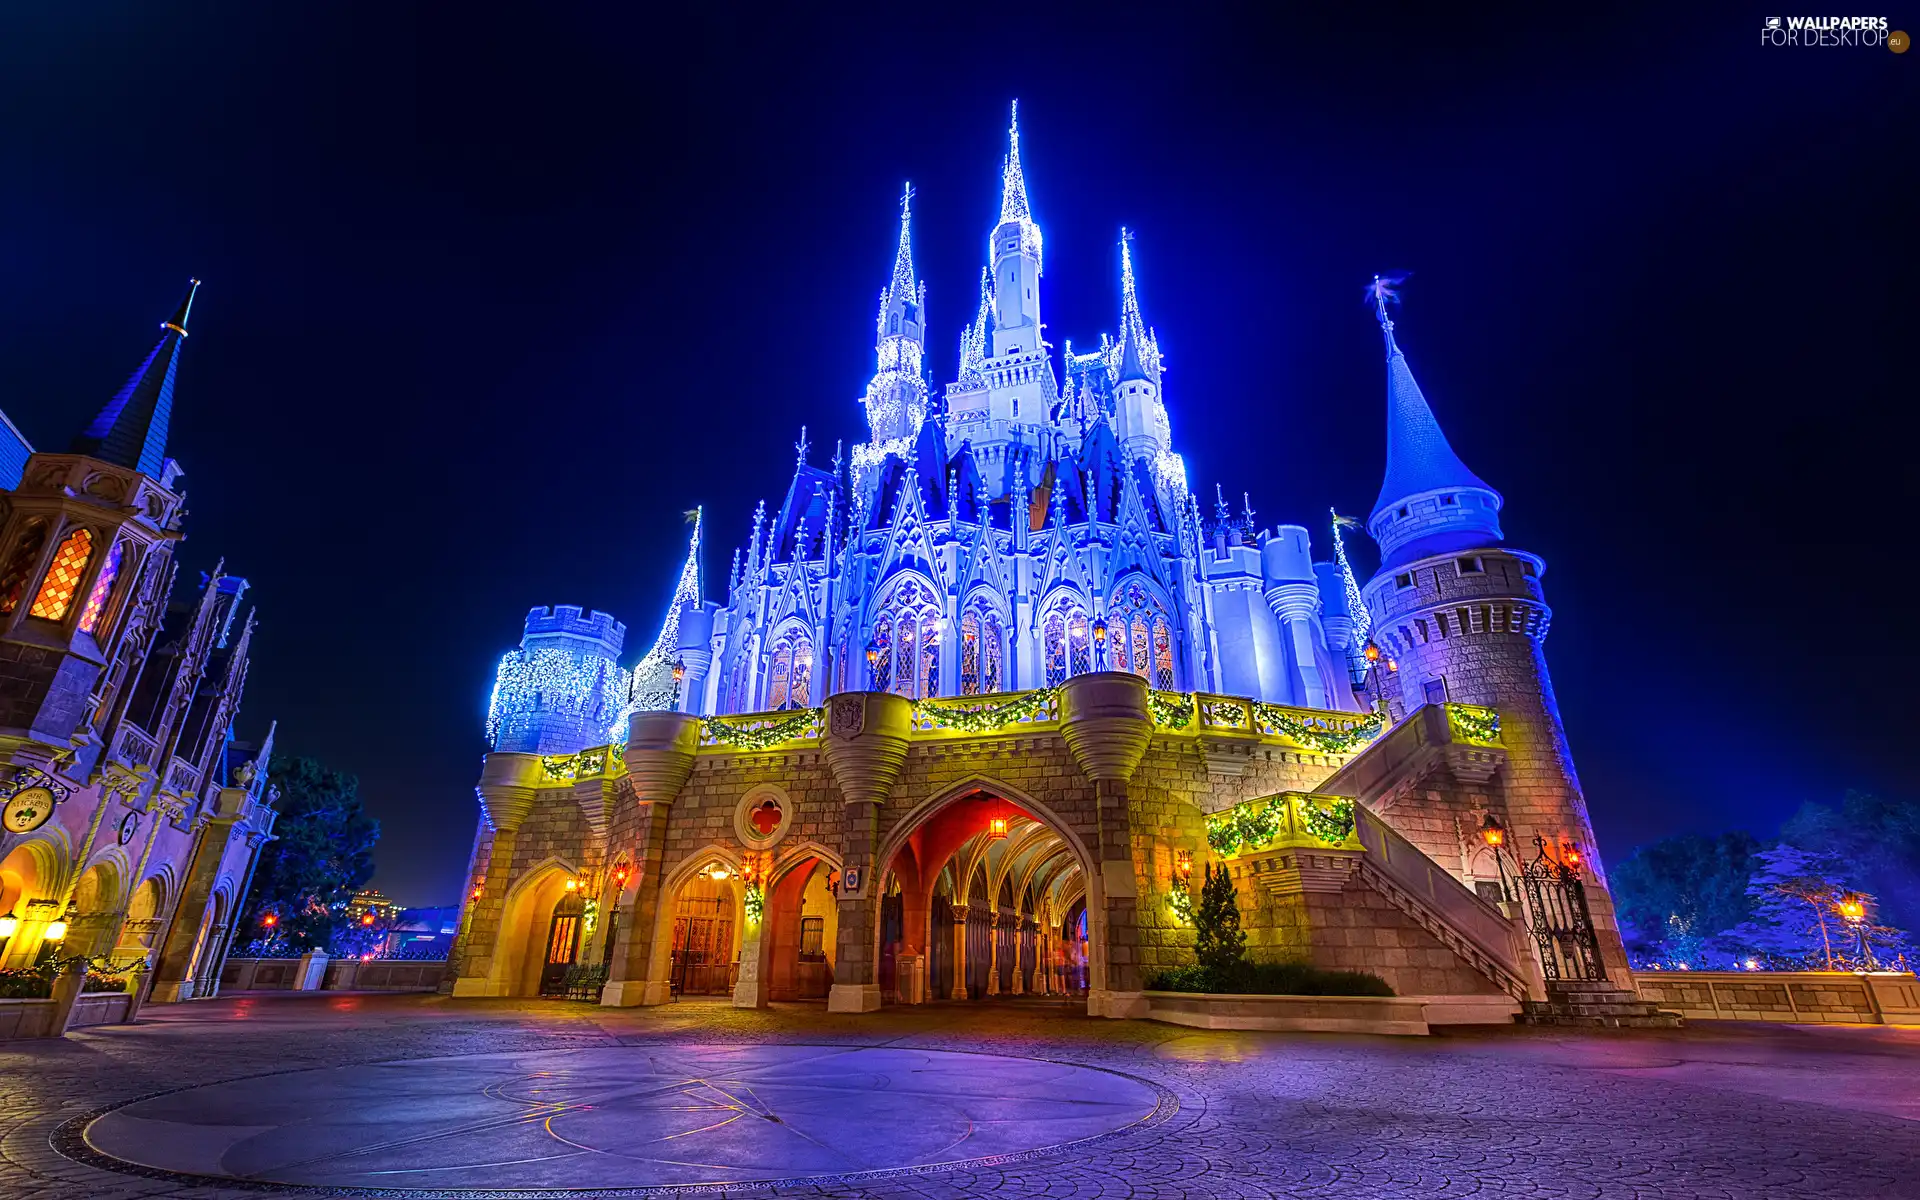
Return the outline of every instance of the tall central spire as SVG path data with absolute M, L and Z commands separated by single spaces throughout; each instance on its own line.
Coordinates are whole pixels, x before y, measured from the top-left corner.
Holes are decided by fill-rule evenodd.
M 1031 211 L 1025 185 L 1020 155 L 1018 117 L 1018 99 L 1013 101 L 1009 134 L 1009 149 L 1003 169 L 1003 191 L 1000 221 L 1031 221 Z
M 917 290 L 912 258 L 910 205 L 915 192 L 910 182 L 905 185 L 900 202 L 901 212 L 899 237 L 896 256 L 889 288 L 889 298 L 904 297 L 917 300 Z

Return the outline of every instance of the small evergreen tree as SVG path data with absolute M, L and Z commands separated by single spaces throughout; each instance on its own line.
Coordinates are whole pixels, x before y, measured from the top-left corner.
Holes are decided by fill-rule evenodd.
M 1216 872 L 1210 862 L 1207 866 L 1200 904 L 1194 918 L 1197 933 L 1196 948 L 1198 962 L 1201 967 L 1217 974 L 1226 974 L 1245 961 L 1245 934 L 1241 929 L 1236 890 L 1228 870 L 1224 865 Z

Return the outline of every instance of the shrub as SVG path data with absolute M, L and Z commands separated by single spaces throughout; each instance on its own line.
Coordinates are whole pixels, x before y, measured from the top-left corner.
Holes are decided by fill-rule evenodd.
M 51 996 L 51 976 L 33 969 L 0 970 L 0 999 L 42 999 Z
M 1223 864 L 1217 871 L 1208 863 L 1199 907 L 1195 916 L 1197 959 L 1202 967 L 1224 971 L 1243 963 L 1245 935 L 1241 928 L 1236 891 L 1227 867 Z
M 1157 973 L 1147 980 L 1148 990 L 1218 994 L 1365 996 L 1391 997 L 1396 993 L 1382 978 L 1365 972 L 1323 970 L 1301 962 L 1259 963 L 1242 960 L 1223 968 L 1198 965 L 1177 967 Z

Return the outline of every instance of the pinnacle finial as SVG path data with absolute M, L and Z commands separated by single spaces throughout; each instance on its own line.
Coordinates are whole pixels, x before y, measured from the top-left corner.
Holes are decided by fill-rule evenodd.
M 1224 498 L 1224 493 L 1222 485 L 1216 481 L 1216 518 L 1223 522 L 1230 518 L 1230 509 Z
M 1140 309 L 1129 245 L 1135 236 L 1126 228 L 1122 226 L 1120 237 L 1122 276 L 1121 361 L 1120 379 L 1156 379 L 1160 368 L 1159 354 L 1151 334 L 1145 326 Z
M 807 465 L 807 460 L 810 447 L 807 434 L 807 427 L 802 425 L 799 438 L 794 445 L 796 452 L 796 467 Z
M 1009 133 L 1009 149 L 1003 167 L 1003 192 L 1000 222 L 1005 223 L 1009 221 L 1031 222 L 1031 214 L 1020 155 L 1018 120 L 1018 102 L 1016 98 L 1012 105 Z
M 911 245 L 911 201 L 916 193 L 910 182 L 904 185 L 902 196 L 899 202 L 901 211 L 899 238 L 889 289 L 889 300 L 905 299 L 910 302 L 916 301 L 918 293 L 915 283 Z

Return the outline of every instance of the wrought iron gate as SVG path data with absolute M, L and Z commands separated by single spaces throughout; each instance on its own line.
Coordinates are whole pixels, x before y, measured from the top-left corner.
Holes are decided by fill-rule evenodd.
M 1520 867 L 1529 931 L 1533 936 L 1546 982 L 1605 980 L 1606 976 L 1583 885 L 1577 869 L 1548 855 L 1544 840 L 1536 835 L 1537 857 Z

